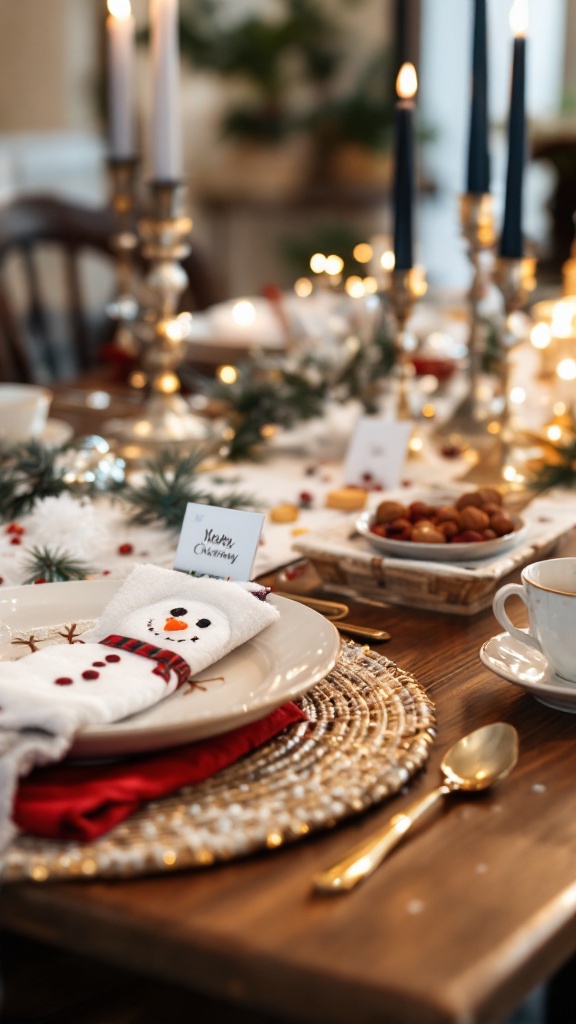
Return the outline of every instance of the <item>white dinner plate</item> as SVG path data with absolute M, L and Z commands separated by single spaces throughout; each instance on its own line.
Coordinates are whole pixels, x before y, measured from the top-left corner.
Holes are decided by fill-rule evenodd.
M 79 734 L 71 751 L 73 757 L 113 757 L 175 746 L 222 733 L 263 717 L 277 707 L 308 690 L 329 672 L 337 660 L 340 641 L 335 626 L 317 612 L 291 600 L 270 595 L 268 599 L 278 607 L 281 617 L 250 640 L 195 677 L 200 686 L 191 688 L 185 687 L 146 711 L 109 725 L 88 727 Z M 120 581 L 79 581 L 0 589 L 0 623 L 18 631 L 92 619 L 98 616 L 120 585 Z M 14 658 L 14 648 L 4 637 L 0 647 L 0 661 Z
M 519 543 L 525 535 L 527 530 L 526 526 L 521 525 L 513 532 L 497 538 L 480 542 L 435 544 L 404 541 L 381 537 L 373 533 L 370 528 L 375 519 L 375 513 L 367 511 L 361 514 L 356 523 L 357 530 L 376 550 L 395 557 L 406 558 L 428 561 L 454 562 L 475 561 L 494 555 L 500 554 Z
M 554 672 L 543 655 L 534 649 L 529 647 L 506 632 L 492 638 L 484 644 L 480 650 L 480 658 L 484 665 L 501 677 L 515 684 L 531 694 L 541 703 L 554 709 L 576 713 L 576 684 L 563 679 Z

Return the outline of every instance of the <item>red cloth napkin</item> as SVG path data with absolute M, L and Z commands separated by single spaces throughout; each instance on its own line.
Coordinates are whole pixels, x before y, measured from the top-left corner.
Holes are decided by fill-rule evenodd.
M 12 819 L 25 831 L 50 838 L 83 841 L 93 840 L 108 831 L 135 811 L 143 803 L 209 777 L 267 741 L 292 724 L 306 719 L 306 715 L 293 703 L 287 703 L 264 718 L 228 733 L 171 750 L 117 763 L 81 766 L 61 764 L 36 770 L 19 782 Z

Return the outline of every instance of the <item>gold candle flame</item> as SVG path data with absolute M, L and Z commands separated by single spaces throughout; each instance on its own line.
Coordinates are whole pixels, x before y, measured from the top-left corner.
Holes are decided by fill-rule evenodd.
M 528 28 L 528 4 L 527 0 L 514 0 L 510 13 L 510 26 L 515 37 L 526 37 Z
M 107 0 L 107 7 L 110 14 L 113 17 L 119 20 L 127 20 L 131 15 L 131 5 L 130 0 Z
M 402 99 L 410 99 L 414 97 L 416 93 L 418 84 L 416 71 L 414 65 L 407 62 L 402 65 L 399 71 L 396 82 L 396 89 L 398 96 Z

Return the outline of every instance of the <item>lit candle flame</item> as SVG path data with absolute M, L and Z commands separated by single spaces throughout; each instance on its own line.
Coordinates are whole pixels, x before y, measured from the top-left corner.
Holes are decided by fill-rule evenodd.
M 256 320 L 256 309 L 251 301 L 243 299 L 236 302 L 232 308 L 231 315 L 233 322 L 240 326 L 249 326 Z
M 514 0 L 510 13 L 510 26 L 515 37 L 526 37 L 528 28 L 528 0 Z
M 344 260 L 336 254 L 331 254 L 326 258 L 325 271 L 329 276 L 336 276 L 340 274 L 344 266 Z
M 414 65 L 410 63 L 404 63 L 401 67 L 396 80 L 396 89 L 398 96 L 402 99 L 409 99 L 413 98 L 417 90 L 417 75 Z
M 131 15 L 131 5 L 130 0 L 107 0 L 107 5 L 110 15 L 119 20 L 127 20 Z

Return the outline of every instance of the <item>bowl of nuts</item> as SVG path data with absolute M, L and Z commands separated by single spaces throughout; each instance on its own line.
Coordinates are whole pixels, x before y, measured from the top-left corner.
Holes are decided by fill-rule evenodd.
M 362 513 L 356 524 L 357 530 L 375 549 L 397 557 L 439 561 L 464 561 L 480 559 L 501 553 L 519 542 L 526 530 L 522 520 L 517 516 L 505 510 L 501 493 L 494 487 L 482 487 L 477 490 L 464 493 L 450 502 L 435 505 L 421 499 L 406 505 L 397 500 L 382 500 L 375 511 Z

